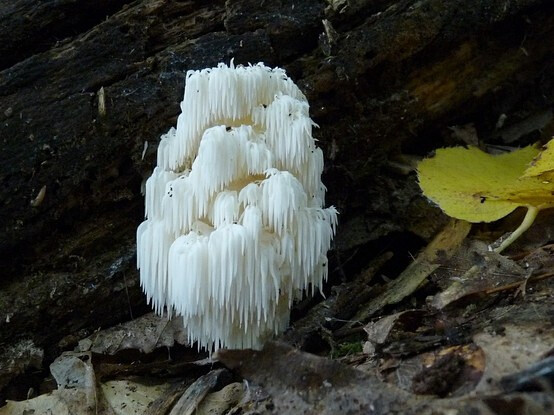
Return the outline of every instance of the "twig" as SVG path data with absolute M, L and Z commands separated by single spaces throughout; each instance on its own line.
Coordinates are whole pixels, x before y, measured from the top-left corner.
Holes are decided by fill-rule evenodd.
M 498 292 L 509 290 L 520 287 L 523 282 L 517 282 L 485 290 L 485 294 L 492 294 Z M 525 284 L 531 282 L 535 282 L 554 277 L 554 272 L 546 273 L 542 274 L 532 277 L 526 279 Z

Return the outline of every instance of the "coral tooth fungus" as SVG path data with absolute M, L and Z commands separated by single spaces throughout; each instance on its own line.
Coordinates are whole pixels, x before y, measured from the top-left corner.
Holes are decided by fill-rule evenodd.
M 337 212 L 333 207 L 324 209 L 325 188 L 321 181 L 323 154 L 315 145 L 307 100 L 298 88 L 282 69 L 262 65 L 238 66 L 221 64 L 215 68 L 187 72 L 185 91 L 177 126 L 162 136 L 158 151 L 157 165 L 146 185 L 146 219 L 137 229 L 137 265 L 140 270 L 141 285 L 156 312 L 182 316 L 190 342 L 212 351 L 221 348 L 260 348 L 265 340 L 287 328 L 291 304 L 309 287 L 320 288 L 328 273 L 326 255 L 335 231 Z

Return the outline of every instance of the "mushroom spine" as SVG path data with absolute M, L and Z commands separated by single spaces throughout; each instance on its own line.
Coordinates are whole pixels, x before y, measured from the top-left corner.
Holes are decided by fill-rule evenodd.
M 190 342 L 211 351 L 220 348 L 260 348 L 266 339 L 285 330 L 288 324 L 291 305 L 307 289 L 320 288 L 328 273 L 326 255 L 335 232 L 338 214 L 334 207 L 324 208 L 325 188 L 321 181 L 324 154 L 315 144 L 307 99 L 282 69 L 262 65 L 236 66 L 232 64 L 187 73 L 184 96 L 176 127 L 162 135 L 157 154 L 157 165 L 146 184 L 145 221 L 137 228 L 137 265 L 143 290 L 156 312 L 182 316 Z

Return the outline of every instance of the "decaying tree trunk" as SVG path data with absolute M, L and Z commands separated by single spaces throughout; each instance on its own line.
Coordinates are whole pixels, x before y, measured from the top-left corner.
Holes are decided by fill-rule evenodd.
M 9 348 L 29 340 L 50 359 L 91 331 L 130 319 L 146 311 L 135 268 L 135 231 L 143 216 L 142 184 L 154 165 L 159 136 L 176 123 L 186 70 L 208 67 L 234 59 L 234 64 L 263 63 L 284 67 L 308 97 L 313 119 L 321 126 L 315 133 L 327 159 L 324 180 L 328 188 L 328 204 L 335 204 L 341 213 L 334 260 L 346 271 L 359 268 L 377 254 L 370 250 L 378 238 L 394 245 L 399 237 L 417 244 L 431 236 L 441 222 L 439 213 L 421 197 L 413 174 L 403 174 L 394 168 L 399 154 L 422 155 L 452 140 L 450 127 L 472 123 L 479 139 L 491 143 L 508 144 L 534 141 L 551 133 L 554 96 L 554 4 L 546 0 L 422 0 L 357 0 L 207 1 L 147 0 L 125 1 L 59 0 L 39 3 L 33 0 L 0 1 L 0 235 L 0 369 L 10 359 Z M 9 378 L 0 379 L 0 388 L 7 385 Z

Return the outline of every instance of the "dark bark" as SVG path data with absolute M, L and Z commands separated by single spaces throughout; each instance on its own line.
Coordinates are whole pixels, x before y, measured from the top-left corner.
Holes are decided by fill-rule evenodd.
M 439 215 L 420 195 L 413 175 L 403 176 L 387 168 L 400 151 L 421 155 L 450 140 L 448 126 L 473 122 L 482 141 L 502 144 L 502 129 L 496 129 L 497 118 L 506 113 L 508 127 L 516 128 L 537 114 L 548 113 L 554 101 L 554 5 L 545 0 L 460 0 L 447 2 L 436 0 L 255 1 L 91 1 L 85 0 L 42 2 L 0 1 L 0 201 L 0 269 L 0 346 L 29 338 L 52 355 L 91 330 L 131 318 L 147 309 L 140 291 L 134 263 L 134 233 L 144 214 L 140 187 L 154 165 L 158 136 L 174 125 L 182 97 L 185 72 L 234 60 L 235 64 L 263 62 L 284 67 L 309 98 L 313 119 L 322 127 L 315 132 L 326 155 L 325 181 L 329 199 L 341 212 L 336 257 L 353 258 L 342 270 L 357 270 L 370 260 L 376 239 L 397 249 L 398 237 L 412 239 L 415 246 L 436 231 Z M 534 141 L 552 130 L 551 114 L 542 124 L 521 131 L 521 142 Z M 99 89 L 104 88 L 106 115 L 98 113 Z M 37 206 L 30 205 L 45 185 L 44 200 Z M 141 159 L 145 141 L 150 145 Z M 330 21 L 326 31 L 322 19 Z

